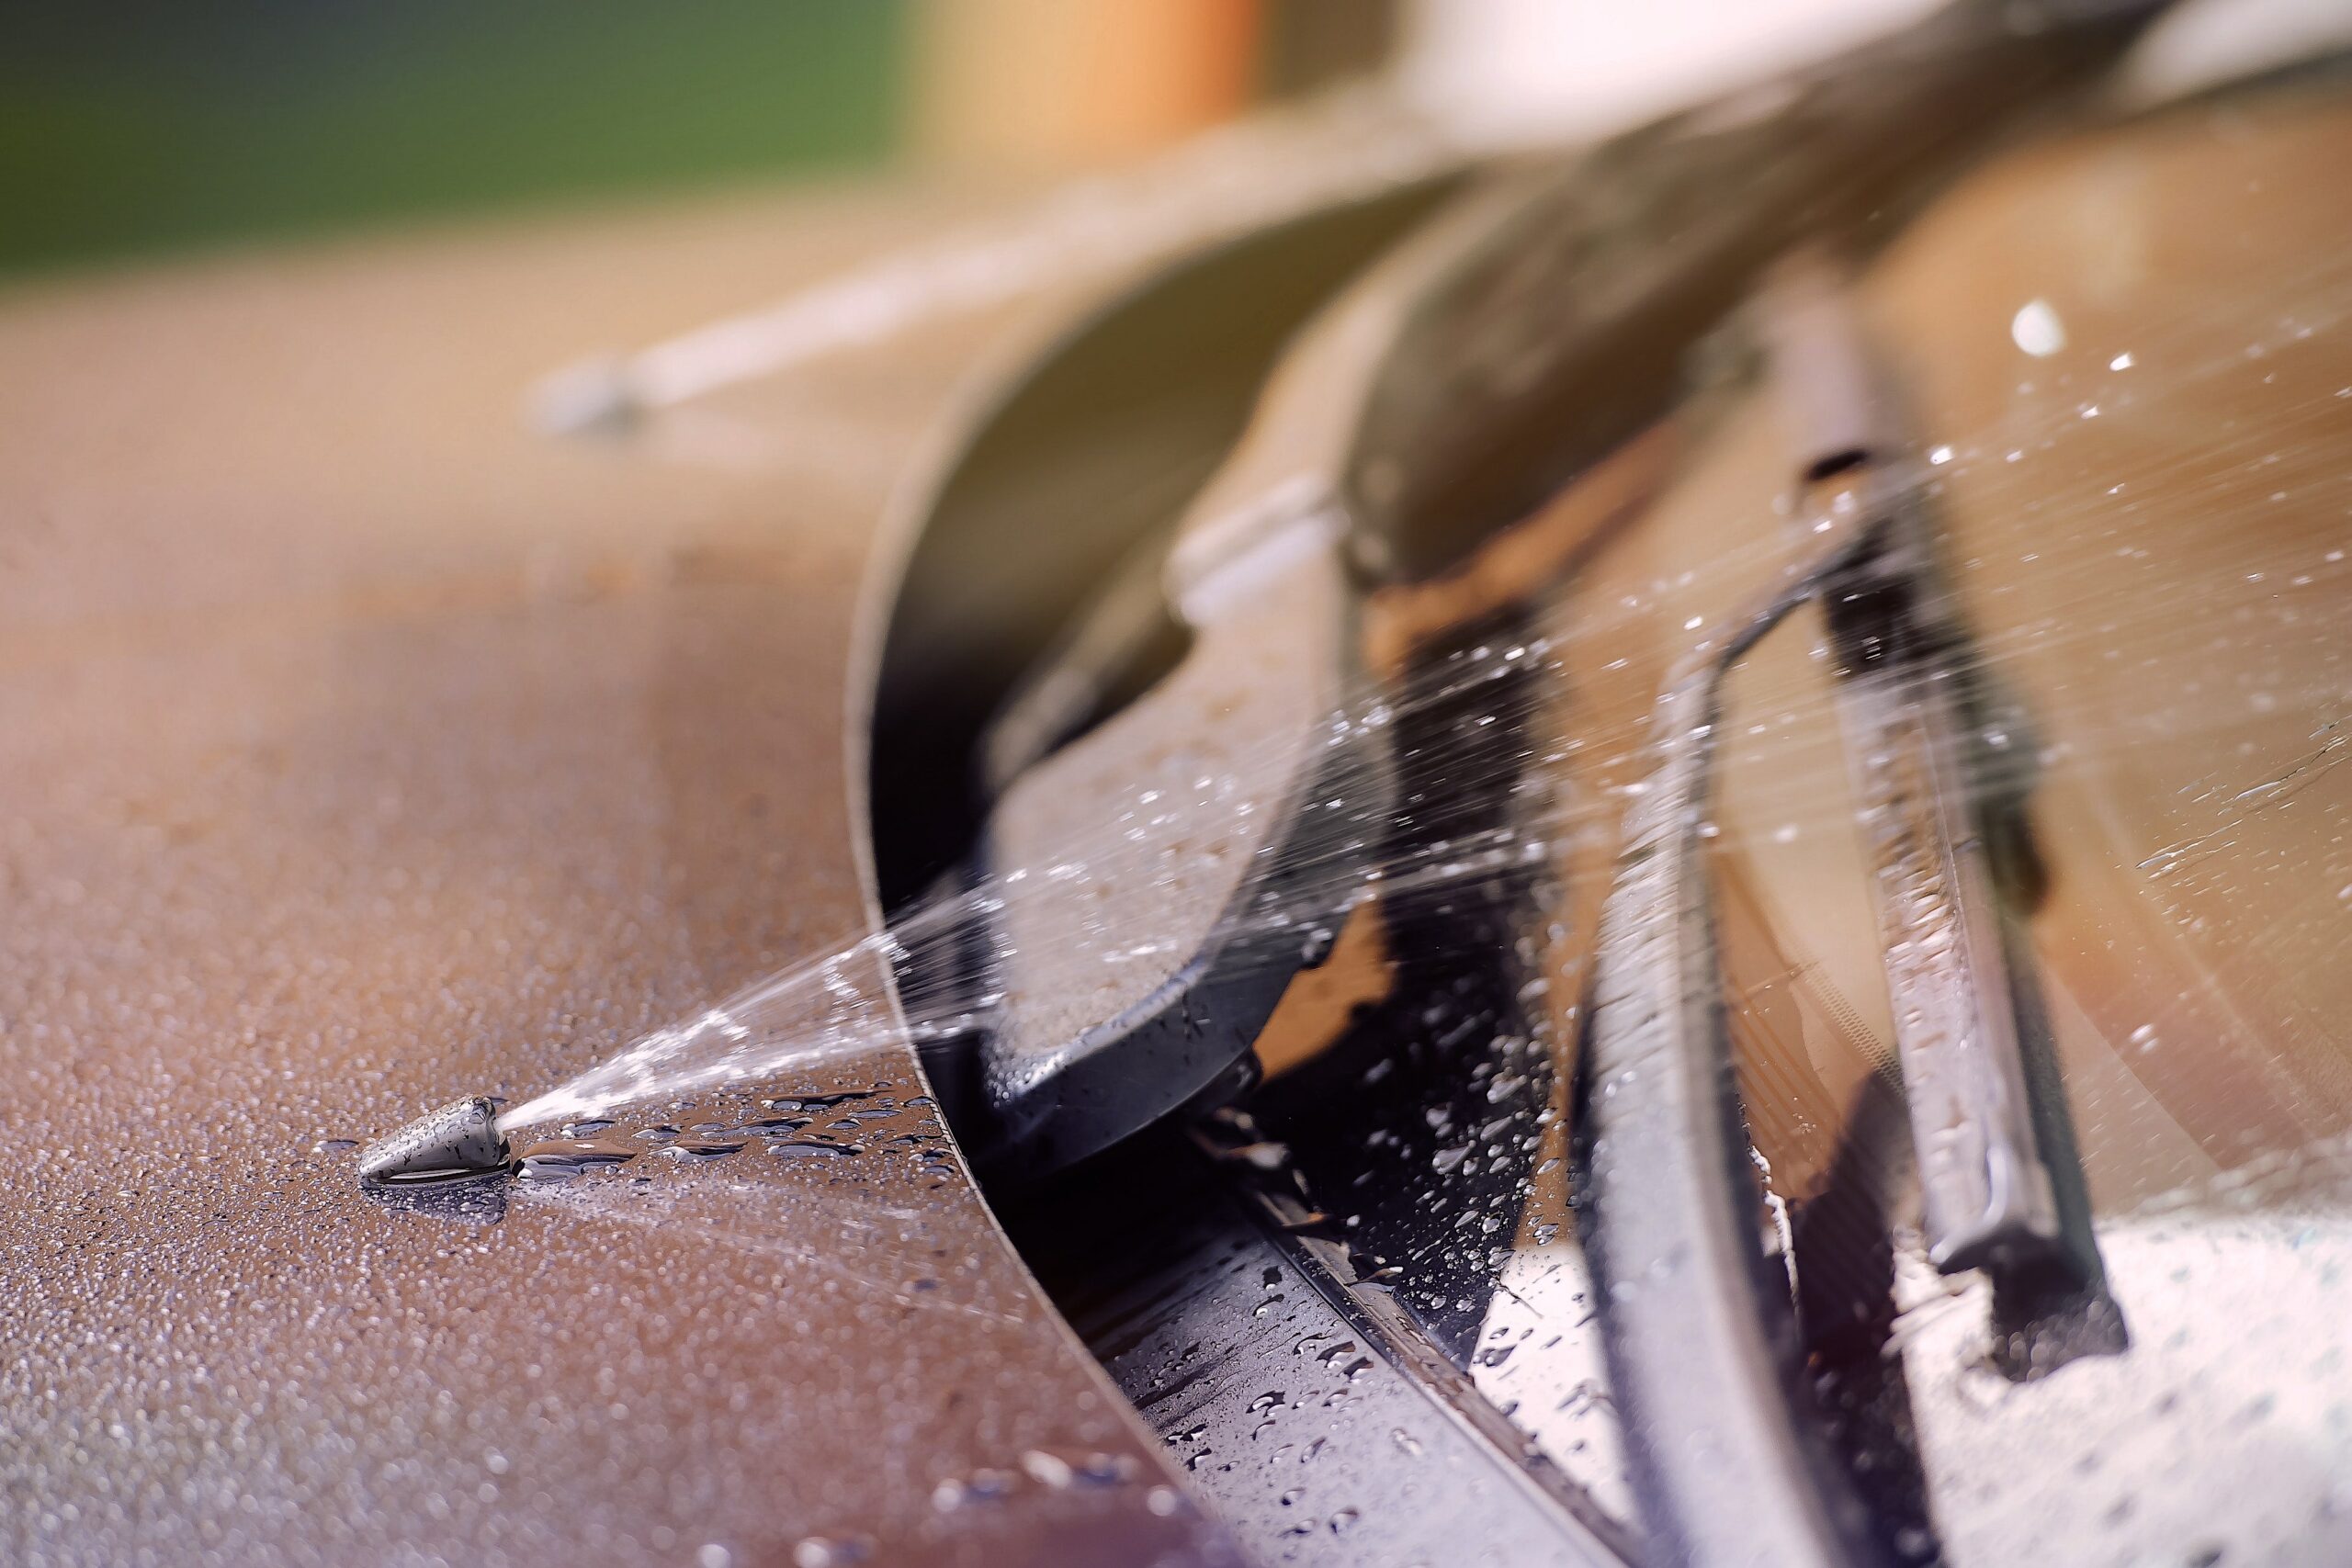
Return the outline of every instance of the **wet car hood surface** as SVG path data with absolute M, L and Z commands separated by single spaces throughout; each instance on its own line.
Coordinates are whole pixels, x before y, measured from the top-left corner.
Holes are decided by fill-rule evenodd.
M 837 1082 L 897 1102 L 855 1157 L 667 1163 L 635 1179 L 551 1184 L 454 1217 L 397 1208 L 361 1192 L 349 1147 L 461 1092 L 527 1097 L 745 981 L 865 931 L 843 750 L 853 607 L 886 499 L 964 371 L 1006 339 L 1010 311 L 948 323 L 601 444 L 534 434 L 519 412 L 533 377 L 599 344 L 639 342 L 814 278 L 938 224 L 942 203 L 905 194 L 729 203 L 622 222 L 540 226 L 17 288 L 0 305 L 0 1087 L 11 1153 L 0 1196 L 0 1557 L 17 1562 L 1224 1561 L 1222 1540 L 1171 1487 L 1163 1458 L 1043 1300 L 950 1158 L 905 1048 L 836 1065 Z

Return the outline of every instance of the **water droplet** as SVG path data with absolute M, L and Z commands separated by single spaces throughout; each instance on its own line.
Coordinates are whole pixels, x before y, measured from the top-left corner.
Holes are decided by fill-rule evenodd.
M 864 1538 L 842 1539 L 811 1536 L 799 1540 L 793 1549 L 792 1561 L 796 1568 L 845 1568 L 866 1560 L 872 1553 L 871 1542 Z
M 2045 299 L 2038 298 L 2021 306 L 2011 320 L 2011 336 L 2018 348 L 2029 355 L 2038 357 L 2048 357 L 2060 352 L 2067 344 L 2064 324 L 2054 308 Z
M 1033 1450 L 1023 1453 L 1021 1460 L 1022 1468 L 1041 1485 L 1056 1490 L 1067 1488 L 1072 1483 L 1074 1472 L 1072 1468 L 1065 1460 L 1043 1450 Z
M 700 1164 L 725 1158 L 739 1152 L 746 1145 L 741 1142 L 697 1140 L 692 1143 L 674 1143 L 658 1151 L 662 1157 L 680 1164 Z
M 571 1179 L 590 1171 L 616 1168 L 631 1156 L 624 1151 L 592 1148 L 528 1153 L 521 1159 L 518 1175 L 526 1180 L 556 1181 Z

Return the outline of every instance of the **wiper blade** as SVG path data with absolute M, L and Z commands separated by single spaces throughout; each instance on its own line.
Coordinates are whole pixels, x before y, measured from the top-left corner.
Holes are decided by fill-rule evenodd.
M 2063 1232 L 2051 1170 L 2033 1121 L 2019 1015 L 1969 752 L 1963 704 L 1970 666 L 1960 628 L 1938 623 L 1944 596 L 1917 509 L 1902 505 L 1875 523 L 1850 562 L 1824 582 L 1822 597 L 1839 665 L 1837 703 L 1854 761 L 1858 828 L 1876 886 L 1876 909 L 1896 1045 L 1917 1153 L 1928 1257 L 1942 1272 L 2054 1265 L 2063 1259 Z

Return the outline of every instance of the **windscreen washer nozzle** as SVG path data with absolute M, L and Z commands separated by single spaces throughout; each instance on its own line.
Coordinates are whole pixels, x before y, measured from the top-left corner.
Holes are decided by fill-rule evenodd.
M 507 1141 L 498 1130 L 495 1102 L 482 1096 L 458 1100 L 426 1114 L 365 1147 L 357 1166 L 363 1181 L 392 1184 L 460 1179 L 504 1171 L 511 1156 Z

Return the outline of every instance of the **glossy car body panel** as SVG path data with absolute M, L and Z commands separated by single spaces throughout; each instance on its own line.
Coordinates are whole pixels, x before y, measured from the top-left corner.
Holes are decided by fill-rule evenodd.
M 730 205 L 613 223 L 545 226 L 24 288 L 0 305 L 0 795 L 7 801 L 0 1053 L 12 1166 L 0 1201 L 0 1557 L 29 1562 L 1087 1561 L 1229 1560 L 1115 1393 L 1042 1300 L 959 1172 L 904 1048 L 833 1065 L 826 1088 L 888 1092 L 898 1105 L 847 1158 L 665 1161 L 422 1213 L 364 1195 L 340 1141 L 368 1138 L 458 1093 L 531 1094 L 741 982 L 865 929 L 843 742 L 853 611 L 887 497 L 965 375 L 1022 324 L 1015 310 L 968 318 L 599 444 L 530 432 L 520 405 L 531 378 L 596 343 L 650 336 L 937 231 L 941 204 L 913 194 Z

